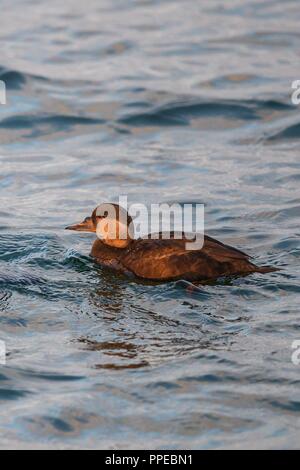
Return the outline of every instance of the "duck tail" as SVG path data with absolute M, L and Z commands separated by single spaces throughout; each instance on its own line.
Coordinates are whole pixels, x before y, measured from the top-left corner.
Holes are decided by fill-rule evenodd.
M 273 272 L 280 271 L 280 268 L 277 268 L 269 266 L 264 266 L 260 267 L 256 266 L 256 272 L 258 272 L 264 274 Z

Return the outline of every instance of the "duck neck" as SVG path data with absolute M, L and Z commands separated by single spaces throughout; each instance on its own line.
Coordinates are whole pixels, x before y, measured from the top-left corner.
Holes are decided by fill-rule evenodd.
M 105 238 L 107 239 L 103 239 L 102 242 L 103 244 L 113 248 L 120 249 L 120 250 L 125 249 L 130 245 L 131 241 L 130 239 L 113 239 Z

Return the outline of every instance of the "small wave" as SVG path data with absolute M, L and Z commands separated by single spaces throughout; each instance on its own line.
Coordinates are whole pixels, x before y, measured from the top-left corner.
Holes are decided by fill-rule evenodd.
M 56 129 L 66 129 L 78 125 L 84 125 L 103 124 L 105 121 L 101 119 L 92 118 L 88 117 L 71 115 L 63 115 L 55 114 L 53 115 L 20 115 L 3 119 L 0 123 L 0 128 L 11 129 L 25 129 L 38 127 L 45 126 L 49 125 Z
M 42 285 L 46 283 L 46 280 L 32 273 L 27 272 L 22 269 L 18 268 L 11 269 L 11 270 L 6 267 L 4 272 L 0 272 L 0 287 L 2 286 L 6 287 L 20 286 L 24 287 L 25 286 Z
M 133 47 L 132 43 L 125 41 L 118 41 L 120 42 L 115 42 L 106 46 L 102 48 L 99 48 L 99 43 L 97 46 L 92 52 L 90 48 L 85 49 L 65 50 L 60 54 L 52 59 L 51 62 L 72 62 L 75 57 L 77 61 L 80 56 L 81 58 L 88 57 L 88 59 L 93 51 L 97 56 L 104 57 L 114 55 L 122 55 Z
M 5 400 L 14 400 L 25 397 L 25 396 L 29 394 L 29 392 L 25 390 L 19 389 L 4 388 L 0 388 L 0 401 Z
M 298 45 L 299 47 L 300 39 L 300 35 L 298 32 L 264 31 L 253 31 L 252 33 L 243 35 L 239 35 L 233 36 L 229 38 L 222 38 L 210 41 L 210 43 L 218 44 L 220 43 L 224 44 L 228 43 L 241 45 L 245 44 L 248 45 L 265 46 L 274 48 L 279 47 L 290 47 Z
M 291 218 L 295 218 L 297 219 L 299 218 L 300 210 L 300 206 L 292 206 L 294 207 L 290 207 L 277 210 L 269 211 L 264 211 L 257 214 L 257 218 L 263 219 L 278 220 L 287 220 Z
M 5 85 L 6 85 L 7 89 L 12 89 L 16 90 L 21 89 L 26 82 L 26 76 L 20 72 L 14 70 L 10 70 L 0 66 L 0 80 L 4 81 Z
M 199 83 L 198 86 L 200 88 L 204 87 L 209 89 L 213 88 L 217 89 L 230 88 L 240 86 L 258 85 L 264 83 L 269 83 L 274 81 L 274 79 L 262 76 L 252 74 L 242 73 L 237 73 L 233 74 L 230 74 L 216 77 L 210 80 L 204 81 Z
M 146 112 L 134 114 L 121 118 L 119 122 L 130 125 L 189 125 L 189 119 L 194 117 L 223 116 L 233 119 L 238 119 L 251 120 L 257 118 L 256 112 L 248 106 L 233 101 L 211 102 L 183 101 L 185 102 L 176 102 L 154 108 L 151 110 Z
M 89 271 L 95 262 L 89 257 L 81 254 L 75 250 L 71 249 L 68 249 L 64 256 L 63 260 L 62 261 L 62 265 L 75 268 L 80 271 Z
M 189 125 L 191 119 L 199 118 L 222 117 L 232 120 L 252 121 L 261 119 L 265 114 L 271 111 L 289 111 L 295 108 L 293 106 L 277 100 L 246 100 L 242 101 L 234 100 L 212 101 L 202 101 L 187 98 L 186 100 L 171 102 L 160 106 L 154 107 L 148 111 L 139 112 L 125 116 L 119 119 L 119 122 L 123 124 L 138 126 L 150 125 L 159 126 L 184 125 Z
M 0 291 L 0 302 L 5 302 L 11 297 L 11 293 L 6 291 Z
M 45 80 L 43 77 L 27 73 L 12 69 L 10 69 L 0 65 L 0 80 L 4 81 L 7 89 L 16 90 L 20 90 L 25 86 L 27 82 L 35 80 Z
M 286 238 L 278 242 L 273 245 L 274 247 L 275 248 L 279 250 L 284 250 L 287 252 L 294 249 L 299 249 L 300 247 L 300 240 L 299 238 L 289 237 L 290 238 Z M 299 210 L 300 212 L 300 208 L 299 206 Z
M 287 127 L 284 129 L 270 136 L 265 140 L 269 141 L 276 141 L 290 139 L 299 139 L 300 137 L 300 123 L 298 123 Z
M 31 380 L 31 381 L 35 380 L 39 380 L 54 381 L 62 382 L 66 381 L 67 382 L 81 380 L 85 378 L 84 376 L 80 375 L 73 375 L 63 374 L 55 372 L 52 373 L 38 370 L 28 369 L 21 369 L 16 371 L 21 375 L 19 376 L 25 377 Z

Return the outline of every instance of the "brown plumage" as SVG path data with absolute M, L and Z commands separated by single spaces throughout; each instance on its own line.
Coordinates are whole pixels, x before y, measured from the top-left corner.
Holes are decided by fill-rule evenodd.
M 98 263 L 133 277 L 158 281 L 169 281 L 181 279 L 192 281 L 205 281 L 215 279 L 222 276 L 243 275 L 254 273 L 266 273 L 278 270 L 271 267 L 258 267 L 251 262 L 249 256 L 241 251 L 205 235 L 203 249 L 190 251 L 186 249 L 187 238 L 175 239 L 172 233 L 169 239 L 163 239 L 161 232 L 157 239 L 147 237 L 134 240 L 129 237 L 120 245 L 121 240 L 105 238 L 96 240 L 93 245 L 91 255 Z M 98 222 L 104 217 L 97 217 L 95 210 L 92 217 L 86 219 L 80 224 L 66 228 L 72 230 L 96 232 Z M 127 216 L 127 226 L 132 220 Z

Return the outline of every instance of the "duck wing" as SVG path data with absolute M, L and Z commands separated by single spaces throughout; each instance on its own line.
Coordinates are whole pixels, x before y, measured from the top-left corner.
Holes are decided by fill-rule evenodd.
M 209 254 L 212 254 L 217 257 L 221 257 L 222 261 L 224 258 L 231 259 L 243 259 L 248 260 L 252 257 L 244 252 L 229 245 L 223 243 L 209 236 L 205 235 L 204 240 L 204 245 L 203 249 Z
M 226 275 L 247 273 L 255 271 L 255 267 L 249 260 L 248 255 L 228 245 L 226 245 L 210 237 L 205 236 L 203 249 L 199 250 L 186 250 L 185 243 L 191 240 L 183 239 L 140 239 L 133 242 L 120 261 L 125 268 L 132 272 L 137 276 L 145 279 L 158 280 L 173 280 L 177 279 L 198 280 L 204 280 L 211 279 Z

